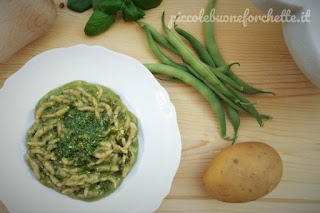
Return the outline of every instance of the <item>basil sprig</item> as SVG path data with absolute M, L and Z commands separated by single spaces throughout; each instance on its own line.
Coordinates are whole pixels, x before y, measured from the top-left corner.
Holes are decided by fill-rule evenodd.
M 104 1 L 106 0 L 92 0 L 92 6 L 93 10 L 99 9 L 99 4 Z
M 140 2 L 147 1 L 149 5 L 151 1 L 157 2 L 157 6 L 159 4 L 159 0 L 144 0 L 140 1 L 124 0 L 69 0 L 67 5 L 70 9 L 78 12 L 82 12 L 92 7 L 93 7 L 93 13 L 89 19 L 85 27 L 84 31 L 86 35 L 91 36 L 97 35 L 109 29 L 116 20 L 117 13 L 122 13 L 122 17 L 125 22 L 136 21 L 144 17 L 145 16 L 144 7 L 143 9 Z M 140 7 L 136 2 L 140 3 Z
M 102 33 L 109 29 L 116 19 L 116 15 L 112 14 L 108 14 L 103 12 L 99 10 L 95 10 L 89 19 L 85 27 L 84 31 L 86 35 L 90 36 L 94 36 Z
M 131 3 L 127 5 L 126 6 L 123 11 L 123 18 L 125 22 L 134 21 L 138 20 L 139 19 L 144 17 L 145 16 L 145 12 L 141 9 L 137 7 Z
M 125 6 L 125 3 L 121 0 L 106 0 L 99 3 L 98 8 L 102 11 L 107 14 L 116 14 L 119 10 L 120 12 L 121 8 Z
M 135 5 L 136 6 L 144 10 L 146 10 L 154 8 L 160 5 L 162 1 L 163 0 L 132 0 Z
M 68 8 L 77 12 L 83 12 L 88 9 L 91 8 L 92 4 L 92 0 L 68 0 L 67 5 Z

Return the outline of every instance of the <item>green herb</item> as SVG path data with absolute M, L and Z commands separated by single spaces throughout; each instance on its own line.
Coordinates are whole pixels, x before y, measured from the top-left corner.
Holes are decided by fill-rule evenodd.
M 101 126 L 100 122 L 96 120 L 93 113 L 87 112 L 80 112 L 75 109 L 71 109 L 67 116 L 63 118 L 63 122 L 67 130 L 60 142 L 57 146 L 55 151 L 57 155 L 61 158 L 66 158 L 70 160 L 78 160 L 74 163 L 78 166 L 84 166 L 91 162 L 91 159 L 98 144 L 102 139 L 101 134 L 106 130 L 106 126 Z
M 108 30 L 115 21 L 116 19 L 116 15 L 110 15 L 103 12 L 99 10 L 95 10 L 93 14 L 91 16 L 86 25 L 84 30 L 86 35 L 91 36 L 97 35 Z
M 144 10 L 146 10 L 157 7 L 158 6 L 161 4 L 162 0 L 133 0 L 133 3 L 138 7 Z
M 107 0 L 92 0 L 92 4 L 93 10 L 99 9 L 99 4 Z
M 125 3 L 121 0 L 110 0 L 106 1 L 103 1 L 98 5 L 99 9 L 105 13 L 112 15 L 116 14 L 124 5 Z
M 122 0 L 124 1 L 127 6 L 129 4 L 133 1 L 131 0 Z
M 83 12 L 88 9 L 91 8 L 92 4 L 91 0 L 68 0 L 67 5 L 68 8 L 77 12 Z
M 117 13 L 122 11 L 122 16 L 125 22 L 133 21 L 137 21 L 145 16 L 144 8 L 147 9 L 153 8 L 159 5 L 163 0 L 147 0 L 143 1 L 121 0 L 68 0 L 68 8 L 78 12 L 82 12 L 92 7 L 94 12 L 89 19 L 86 25 L 84 30 L 86 35 L 90 36 L 94 36 L 99 34 L 109 29 L 111 25 L 115 22 Z
M 130 5 L 126 5 L 126 7 L 124 9 L 123 14 L 123 18 L 125 22 L 131 21 L 135 21 L 145 16 L 145 12 L 141 9 L 137 7 L 132 4 L 128 4 Z

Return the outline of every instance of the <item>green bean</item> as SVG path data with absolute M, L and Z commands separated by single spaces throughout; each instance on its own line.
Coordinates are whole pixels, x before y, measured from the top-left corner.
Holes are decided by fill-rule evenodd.
M 222 95 L 223 96 L 220 96 L 224 102 L 234 128 L 234 136 L 232 144 L 234 143 L 237 137 L 237 133 L 240 125 L 240 118 L 238 112 L 238 110 L 243 113 L 252 116 L 254 116 L 240 106 L 237 105 L 230 100 L 226 97 Z M 215 91 L 215 88 L 209 87 L 211 86 L 207 84 L 206 80 L 201 77 L 196 75 L 199 79 L 205 83 L 208 87 L 214 91 Z M 191 66 L 185 63 L 185 65 L 190 71 L 192 73 L 196 74 Z
M 247 109 L 256 119 L 260 126 L 263 126 L 263 122 L 262 117 L 253 105 L 249 104 L 250 105 L 246 105 Z M 244 103 L 250 103 L 245 97 L 238 93 L 234 91 L 232 92 Z
M 196 73 L 193 68 L 189 65 L 185 63 L 185 65 L 190 71 L 192 73 L 202 81 L 211 89 L 223 100 L 233 108 L 238 111 L 251 116 L 255 117 L 260 126 L 263 126 L 262 115 L 260 115 L 254 106 L 244 97 L 240 94 L 232 90 L 231 90 L 241 101 L 243 103 L 246 105 L 246 108 L 240 105 L 238 105 L 233 102 L 228 98 L 219 92 L 216 88 L 211 86 L 207 81 L 207 80 L 196 74 Z M 268 121 L 268 116 L 267 119 Z
M 229 70 L 230 70 L 230 67 L 235 64 L 239 64 L 237 63 L 232 63 L 234 64 L 227 65 L 217 68 L 209 67 L 214 74 L 223 82 L 230 85 L 231 86 L 240 91 L 243 91 L 243 87 L 234 82 L 233 80 L 224 74 L 225 73 Z M 183 60 L 184 61 L 184 65 L 192 72 L 193 70 L 190 69 L 190 65 Z
M 233 126 L 234 128 L 234 138 L 232 144 L 234 143 L 237 138 L 237 135 L 240 124 L 240 119 L 238 111 L 233 108 L 227 103 L 225 101 L 225 105 L 227 110 Z
M 155 77 L 158 79 L 164 81 L 174 82 L 179 83 L 185 83 L 179 79 L 175 78 L 176 77 L 167 78 Z
M 226 124 L 224 110 L 222 105 L 218 98 L 211 89 L 198 79 L 192 75 L 182 70 L 168 65 L 158 64 L 143 64 L 151 71 L 149 72 L 156 73 L 165 74 L 179 79 L 192 86 L 200 92 L 210 103 L 213 109 L 216 111 L 220 124 L 221 135 L 226 139 L 230 140 L 230 138 L 226 136 Z
M 219 67 L 218 67 L 214 69 L 224 74 L 228 74 L 229 73 L 232 66 L 236 64 L 240 66 L 241 65 L 237 62 L 233 63 L 228 65 L 226 65 Z
M 164 74 L 172 77 L 166 78 L 155 77 L 161 80 L 175 82 L 186 83 L 192 86 L 200 92 L 210 103 L 213 109 L 216 111 L 219 122 L 222 137 L 228 140 L 232 140 L 232 144 L 237 140 L 240 123 L 239 112 L 255 117 L 260 126 L 271 117 L 266 115 L 260 114 L 255 107 L 253 103 L 249 102 L 246 98 L 236 91 L 237 90 L 252 94 L 259 93 L 275 93 L 269 92 L 265 92 L 255 88 L 247 84 L 239 78 L 231 71 L 231 67 L 235 64 L 241 65 L 238 63 L 234 63 L 227 65 L 221 56 L 217 47 L 213 31 L 213 22 L 205 22 L 205 39 L 208 50 L 194 37 L 187 32 L 175 26 L 176 33 L 165 26 L 164 13 L 162 14 L 162 25 L 167 36 L 167 39 L 146 23 L 140 22 L 136 22 L 145 30 L 150 48 L 155 55 L 163 64 L 144 64 L 152 73 Z M 166 56 L 159 48 L 157 42 L 181 57 L 185 65 L 178 64 Z M 228 113 L 234 129 L 234 137 L 232 138 L 227 136 L 225 114 L 221 101 L 223 101 L 225 108 Z M 214 7 L 216 0 L 211 0 L 205 14 L 210 15 L 211 11 Z M 187 46 L 178 34 L 179 34 L 189 41 L 195 52 Z
M 238 105 L 231 100 L 227 97 L 225 96 L 220 92 L 213 86 L 204 78 L 197 73 L 193 68 L 193 67 L 186 63 L 185 62 L 185 66 L 189 69 L 190 72 L 204 83 L 213 91 L 223 100 L 235 109 L 245 114 L 253 116 L 243 107 L 244 106 Z
M 181 65 L 176 63 L 173 61 L 162 52 L 157 45 L 155 41 L 154 41 L 150 31 L 146 26 L 143 26 L 143 28 L 145 31 L 147 38 L 148 43 L 150 48 L 156 57 L 164 64 L 166 64 L 183 70 L 188 71 L 188 69 Z
M 249 94 L 251 94 L 266 93 L 276 95 L 274 92 L 268 91 L 263 91 L 253 87 L 249 85 L 242 80 L 238 77 L 230 70 L 227 74 L 230 78 L 238 84 L 242 86 L 243 86 L 244 90 L 242 91 Z
M 217 71 L 216 69 L 211 67 L 212 68 L 210 68 L 215 75 L 223 82 L 231 86 L 240 91 L 243 91 L 243 87 L 238 84 L 235 82 L 229 77 L 221 72 Z M 226 65 L 222 67 L 227 67 L 227 65 Z M 220 68 L 222 68 L 221 66 Z
M 210 55 L 206 49 L 197 39 L 187 32 L 180 28 L 176 27 L 175 28 L 176 32 L 178 33 L 191 43 L 191 44 L 195 50 L 198 54 L 201 59 L 207 64 L 210 66 L 215 68 L 216 66 L 213 60 Z
M 222 66 L 226 64 L 221 55 L 218 49 L 215 39 L 213 27 L 213 23 L 210 21 L 204 23 L 205 38 L 208 50 L 211 56 L 215 63 L 218 67 Z M 243 92 L 250 94 L 265 93 L 269 93 L 275 95 L 275 93 L 267 91 L 263 91 L 253 87 L 249 85 L 239 78 L 230 70 L 227 74 L 230 78 L 238 84 L 244 87 Z M 205 15 L 209 17 L 211 12 L 214 8 L 216 0 L 211 0 L 206 11 Z
M 213 31 L 213 24 L 211 21 L 208 21 L 204 22 L 204 28 L 205 38 L 208 50 L 217 67 L 219 67 L 225 65 L 224 61 L 220 54 L 217 46 L 215 41 L 215 37 Z M 206 18 L 207 17 L 210 17 L 211 13 L 211 12 L 214 8 L 216 0 L 211 0 L 205 13 Z
M 230 71 L 231 66 L 235 64 L 241 65 L 238 63 L 233 63 L 229 65 L 225 65 L 221 67 L 217 68 L 214 62 L 211 57 L 207 50 L 197 39 L 187 32 L 182 29 L 175 26 L 175 29 L 177 33 L 178 33 L 190 42 L 198 54 L 201 59 L 207 64 L 213 68 L 216 68 L 216 71 L 215 69 L 211 69 L 218 78 L 223 82 L 228 84 L 232 86 L 240 91 L 243 91 L 243 86 L 241 86 L 234 81 L 229 77 L 222 74 L 218 72 L 221 72 L 225 74 Z
M 195 71 L 205 79 L 211 84 L 215 86 L 220 92 L 231 99 L 236 103 L 240 103 L 240 99 L 237 98 L 219 79 L 211 72 L 210 68 L 197 57 L 192 50 L 189 49 L 184 43 L 179 36 L 166 27 L 165 23 L 164 22 L 164 14 L 163 12 L 162 19 L 162 24 L 165 31 L 167 35 L 169 41 L 177 50 L 185 61 L 193 67 Z
M 170 43 L 164 36 L 159 33 L 152 27 L 146 23 L 138 21 L 137 22 L 141 28 L 142 27 L 147 27 L 150 31 L 155 41 L 157 42 L 171 51 L 177 55 L 179 55 L 179 53 Z
M 261 114 L 259 115 L 263 118 L 261 119 L 265 119 L 264 122 L 269 120 L 274 118 L 272 118 L 272 117 L 268 115 Z

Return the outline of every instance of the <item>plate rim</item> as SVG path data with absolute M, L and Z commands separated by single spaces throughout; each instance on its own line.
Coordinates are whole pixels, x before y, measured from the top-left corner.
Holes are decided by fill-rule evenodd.
M 165 179 L 169 180 L 168 186 L 166 190 L 162 190 L 164 191 L 158 200 L 157 204 L 154 204 L 153 211 L 159 208 L 164 198 L 169 194 L 172 184 L 174 178 L 176 174 L 180 164 L 181 156 L 181 136 L 179 130 L 177 119 L 176 111 L 174 106 L 171 101 L 168 93 L 153 76 L 146 67 L 145 67 L 137 60 L 127 55 L 117 52 L 111 50 L 101 46 L 95 45 L 89 45 L 80 44 L 68 47 L 56 48 L 45 51 L 33 57 L 28 61 L 16 72 L 8 77 L 0 90 L 0 99 L 4 98 L 5 92 L 10 89 L 10 85 L 14 83 L 14 82 L 19 76 L 21 72 L 26 72 L 29 66 L 32 66 L 32 62 L 34 64 L 39 56 L 43 56 L 52 52 L 59 51 L 69 50 L 73 48 L 88 48 L 92 49 L 97 48 L 107 52 L 116 56 L 125 58 L 140 66 L 144 71 L 153 81 L 154 86 L 161 90 L 165 97 L 168 101 L 167 103 L 170 107 L 171 111 L 173 112 L 173 116 L 172 121 L 174 121 L 174 125 L 176 128 L 177 133 L 176 137 L 178 138 L 179 144 L 179 152 L 176 157 L 176 161 L 174 166 L 171 170 L 171 176 Z M 4 106 L 0 102 L 0 107 Z M 118 95 L 118 91 L 114 91 L 117 93 Z M 120 94 L 121 99 L 123 98 Z M 10 206 L 8 208 L 10 211 Z M 0 123 L 1 125 L 1 120 Z

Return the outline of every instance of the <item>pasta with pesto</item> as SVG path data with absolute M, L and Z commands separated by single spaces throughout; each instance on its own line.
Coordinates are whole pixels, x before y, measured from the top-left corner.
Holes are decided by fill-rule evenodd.
M 123 180 L 131 170 L 136 161 L 138 153 L 138 121 L 134 114 L 130 112 L 117 95 L 109 89 L 102 86 L 81 81 L 74 81 L 52 91 L 45 95 L 38 103 L 35 109 L 35 122 L 30 128 L 27 133 L 26 140 L 27 151 L 26 156 L 26 160 L 34 175 L 41 183 L 73 198 L 87 200 L 96 200 L 108 195 L 118 188 Z

